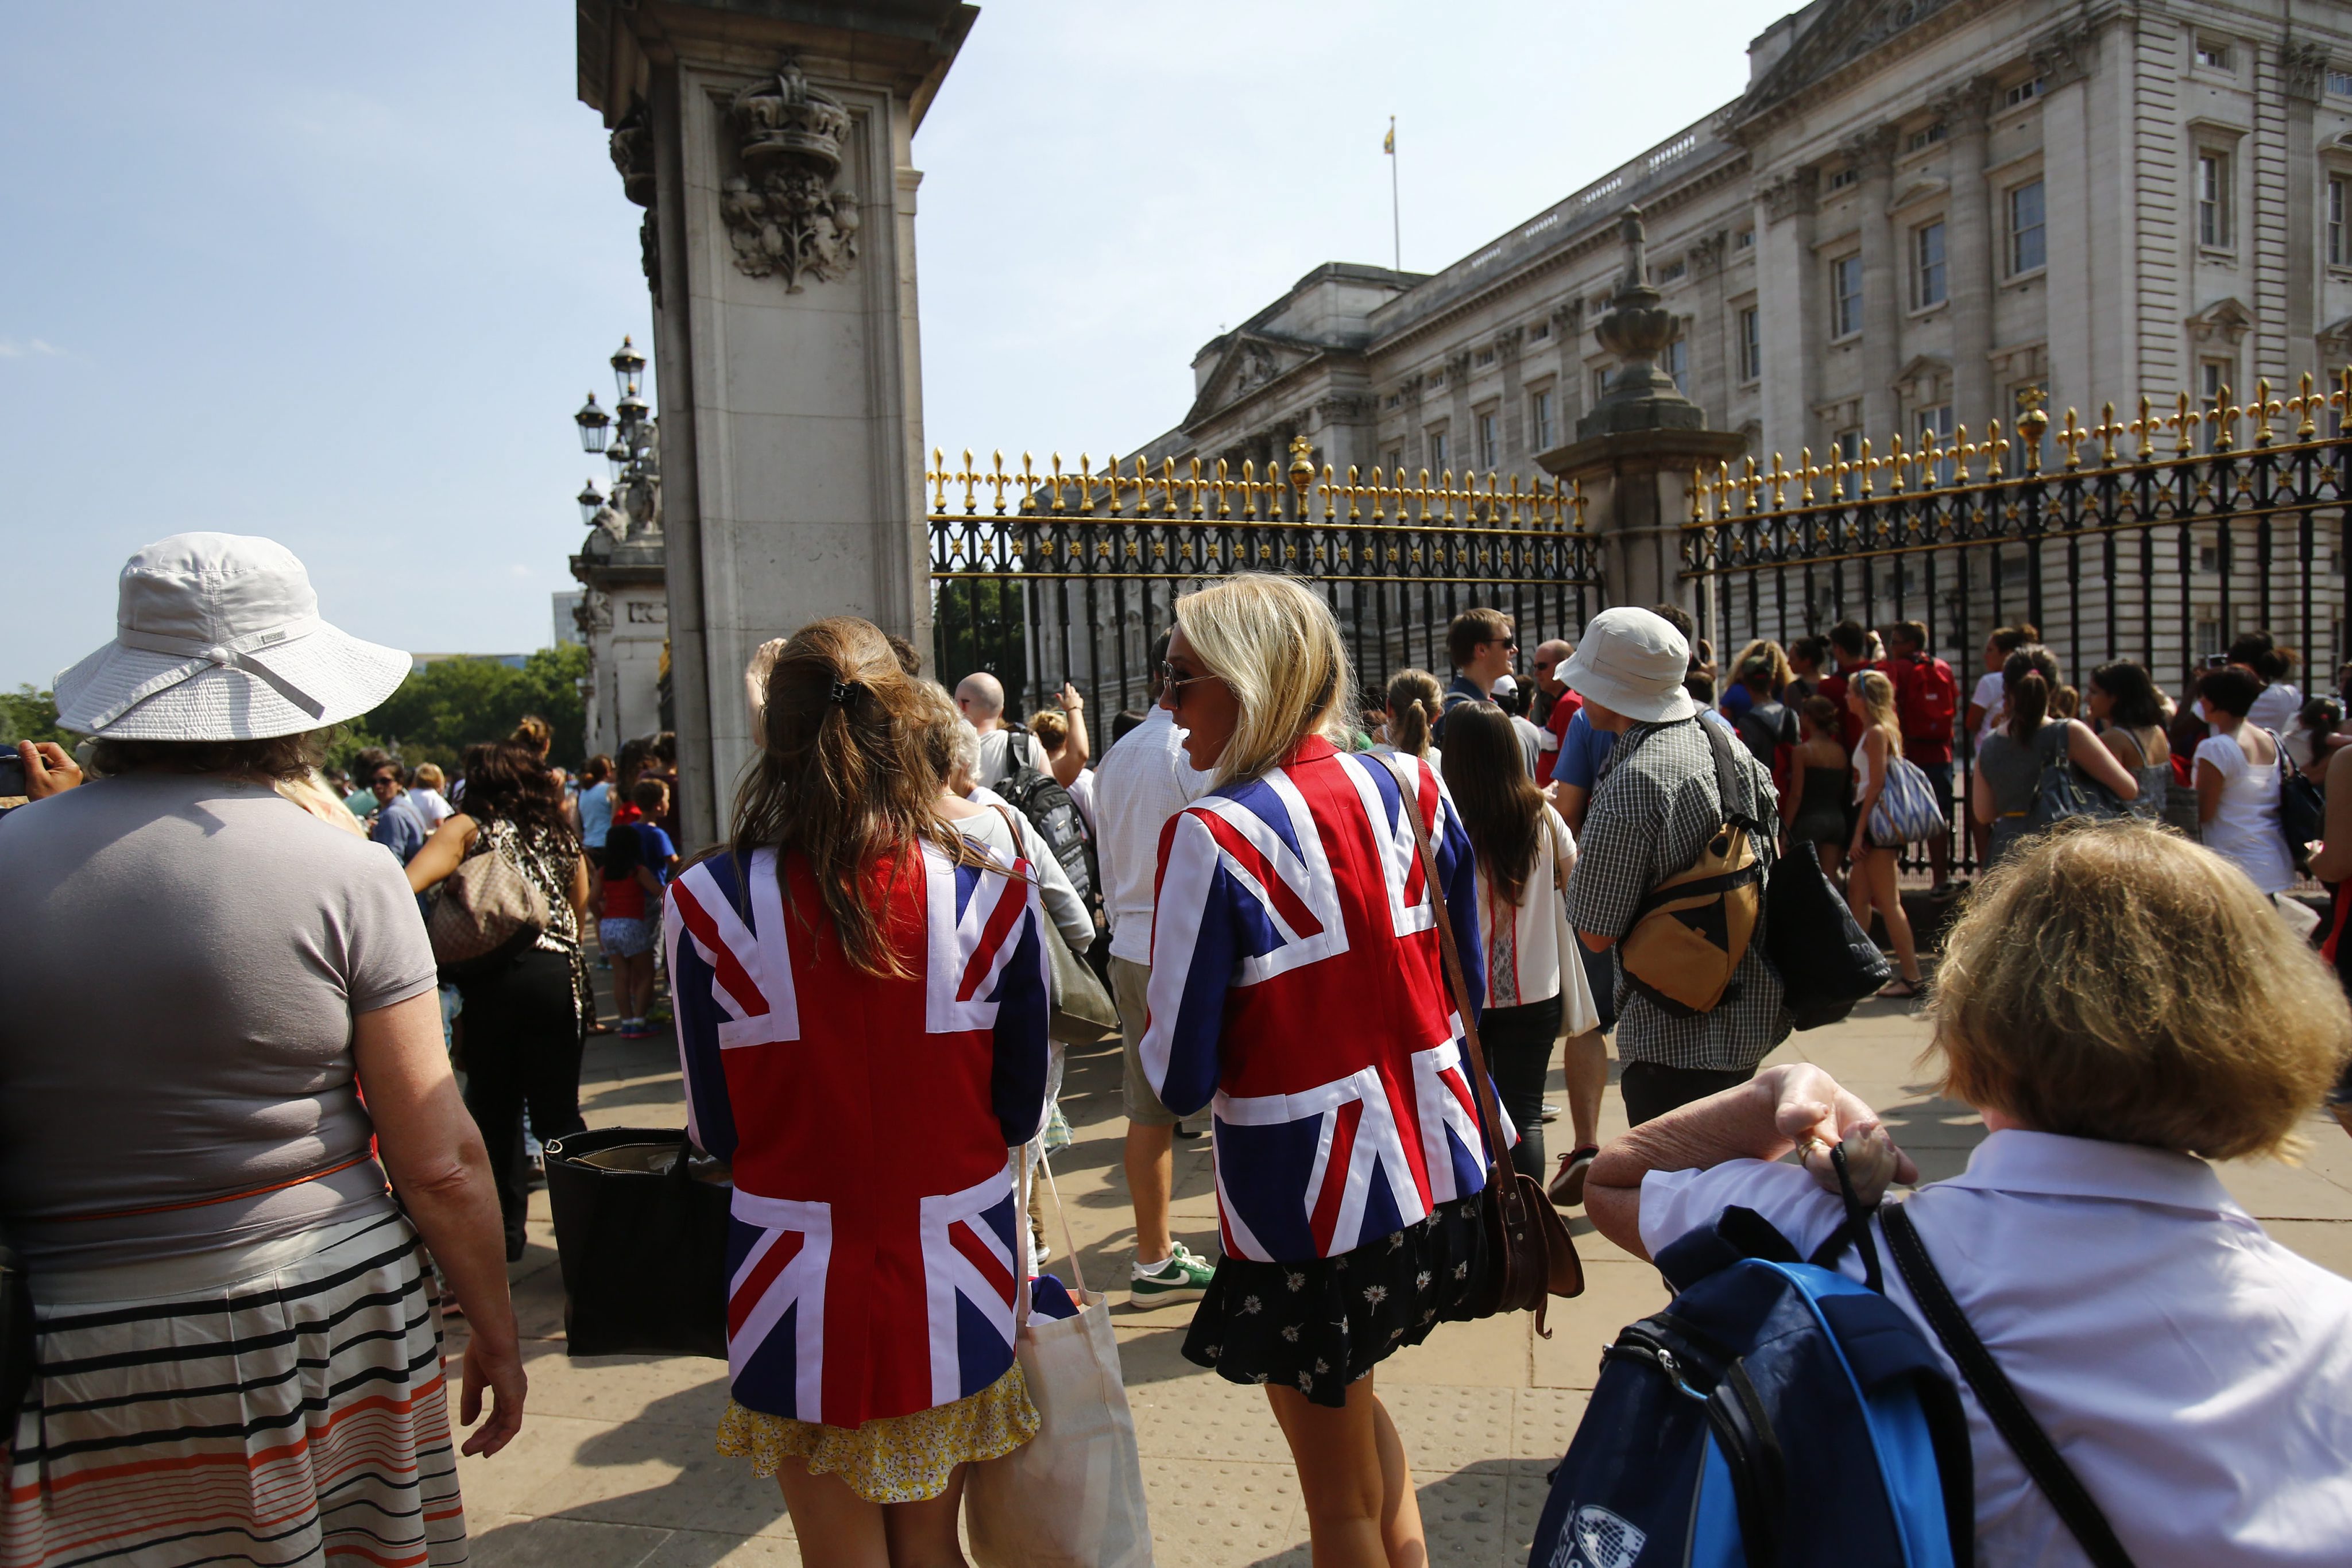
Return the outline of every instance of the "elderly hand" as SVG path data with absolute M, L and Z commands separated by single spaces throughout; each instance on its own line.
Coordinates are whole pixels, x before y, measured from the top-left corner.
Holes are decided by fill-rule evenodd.
M 36 801 L 74 788 L 84 782 L 84 772 L 64 748 L 53 742 L 19 741 L 16 748 L 25 768 L 26 800 Z
M 1880 1123 L 1874 1111 L 1818 1067 L 1801 1063 L 1772 1069 L 1775 1130 L 1800 1148 L 1802 1165 L 1827 1191 L 1841 1191 L 1830 1150 L 1843 1145 L 1857 1195 L 1864 1206 L 1875 1205 L 1892 1181 L 1913 1183 L 1919 1177 L 1916 1164 L 1901 1151 Z

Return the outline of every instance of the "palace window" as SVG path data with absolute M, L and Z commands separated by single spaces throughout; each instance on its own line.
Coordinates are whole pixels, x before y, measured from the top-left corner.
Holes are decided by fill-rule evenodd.
M 1393 482 L 1402 485 L 1404 477 L 1404 454 L 1402 448 L 1391 449 L 1387 455 L 1387 465 Z
M 1688 390 L 1686 377 L 1688 360 L 1688 343 L 1685 338 L 1677 337 L 1666 345 L 1661 356 L 1660 364 L 1673 379 L 1678 390 L 1687 395 Z
M 2347 263 L 2347 194 L 2352 194 L 2352 181 L 2341 176 L 2330 178 L 2327 183 L 2326 231 L 2326 259 L 2330 265 L 2342 266 Z
M 2017 84 L 2008 89 L 2005 97 L 2005 107 L 2015 107 L 2041 96 L 2044 90 L 2044 80 L 2039 77 Z
M 1929 126 L 1911 132 L 1907 141 L 1907 152 L 1917 152 L 1947 139 L 1948 128 L 1944 122 L 1939 121 Z
M 2196 216 L 2198 243 L 2203 246 L 2226 249 L 2231 245 L 2231 157 L 2227 152 L 2206 151 L 2199 152 L 2196 168 Z
M 1547 388 L 1531 393 L 1529 408 L 1534 449 L 1538 452 L 1549 450 L 1553 444 L 1553 395 L 1550 389 Z
M 1754 382 L 1760 378 L 1760 320 L 1759 308 L 1749 307 L 1739 310 L 1738 317 L 1738 357 L 1740 378 L 1743 383 Z
M 1755 241 L 1755 232 L 1753 227 L 1738 230 L 1733 236 L 1733 250 L 1738 251 L 1745 251 L 1752 248 Z
M 1833 260 L 1831 265 L 1832 305 L 1832 339 L 1840 339 L 1860 332 L 1862 326 L 1862 260 L 1858 253 Z
M 2210 40 L 2200 37 L 2195 43 L 2195 63 L 2200 68 L 2222 71 L 2232 70 L 2232 51 L 2227 43 Z
M 2352 98 L 2352 72 L 2329 68 L 2325 73 L 2325 91 L 2328 96 Z
M 1491 348 L 1476 350 L 1475 361 L 1476 365 L 1482 368 L 1492 365 L 1496 359 L 1496 350 Z
M 1499 466 L 1496 416 L 1491 412 L 1476 414 L 1475 423 L 1478 467 L 1491 471 Z
M 1686 263 L 1679 258 L 1665 264 L 1656 270 L 1656 281 L 1662 284 L 1677 281 L 1684 277 L 1686 272 Z
M 2207 359 L 2200 361 L 2199 369 L 2199 393 L 2201 411 L 2205 417 L 2200 428 L 2200 448 L 2205 452 L 2213 450 L 2234 369 L 2233 361 L 2222 359 Z
M 1612 372 L 1611 368 L 1604 367 L 1591 370 L 1591 401 L 1596 403 L 1605 397 L 1608 380 Z
M 2012 277 L 2040 269 L 2046 265 L 2046 233 L 2044 224 L 2044 184 L 2039 178 L 2010 189 L 2008 195 L 2010 272 Z
M 1549 320 L 1540 320 L 1528 327 L 1528 335 L 1530 340 L 1545 340 L 1550 336 L 1550 326 Z
M 1855 184 L 1858 180 L 1858 169 L 1849 166 L 1832 173 L 1828 183 L 1828 188 L 1832 191 L 1844 189 Z
M 1428 466 L 1433 470 L 1442 473 L 1445 470 L 1448 461 L 1447 432 L 1442 429 L 1433 429 L 1427 433 Z
M 1913 230 L 1915 308 L 1923 308 L 1942 303 L 1948 298 L 1948 274 L 1946 254 L 1946 224 L 1939 218 Z
M 1859 465 L 1862 459 L 1863 435 L 1858 428 L 1837 432 L 1833 439 L 1834 448 L 1838 459 L 1848 465 Z M 1861 476 L 1858 467 L 1850 467 L 1837 485 L 1837 492 L 1842 498 L 1858 499 L 1861 493 Z
M 1955 429 L 1953 412 L 1951 404 L 1944 403 L 1918 409 L 1916 418 L 1919 449 L 1943 452 L 1951 445 Z M 1950 456 L 1938 457 L 1934 464 L 1935 481 L 1939 486 L 1953 484 L 1956 475 L 1956 465 Z

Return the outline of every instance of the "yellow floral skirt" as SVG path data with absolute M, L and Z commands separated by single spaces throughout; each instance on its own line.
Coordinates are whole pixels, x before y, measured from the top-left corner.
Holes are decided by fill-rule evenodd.
M 814 1473 L 835 1472 L 863 1499 L 883 1504 L 928 1500 L 943 1493 L 959 1464 L 998 1458 L 1026 1443 L 1039 1430 L 1040 1421 L 1017 1361 L 996 1382 L 974 1396 L 906 1416 L 879 1418 L 848 1429 L 750 1410 L 730 1399 L 718 1428 L 717 1450 L 721 1456 L 751 1458 L 757 1476 L 773 1477 L 784 1458 L 799 1458 Z

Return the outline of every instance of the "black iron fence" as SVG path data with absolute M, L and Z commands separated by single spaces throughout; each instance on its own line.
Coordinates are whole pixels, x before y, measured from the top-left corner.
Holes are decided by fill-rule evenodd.
M 1011 471 L 999 453 L 984 470 L 967 453 L 955 469 L 934 452 L 929 514 L 936 669 L 949 684 L 975 669 L 992 672 L 1005 684 L 1011 711 L 1027 714 L 1068 679 L 1101 714 L 1145 703 L 1150 643 L 1171 623 L 1174 597 L 1196 580 L 1250 570 L 1292 573 L 1316 585 L 1338 616 L 1362 687 L 1374 695 L 1394 670 L 1417 665 L 1445 674 L 1444 626 L 1461 609 L 1484 604 L 1510 613 L 1525 647 L 1547 636 L 1573 636 L 1601 603 L 1597 550 L 1583 529 L 1581 493 L 1550 481 L 1473 476 L 1336 473 L 1297 448 L 1288 472 L 1176 464 L 1136 458 L 1127 474 L 1114 462 L 1066 474 L 1057 455 L 1041 474 L 1027 455 Z
M 2343 661 L 2347 503 L 2352 503 L 2351 371 L 2336 389 L 2273 400 L 2268 382 L 2242 407 L 2225 390 L 2202 407 L 2181 396 L 2161 414 L 2142 398 L 2137 418 L 2118 420 L 2113 403 L 2087 428 L 2071 408 L 2055 432 L 2030 393 L 2011 437 L 1995 423 L 1982 441 L 1930 434 L 1817 465 L 1811 455 L 1694 476 L 1692 515 L 1683 531 L 1683 578 L 1696 588 L 1700 617 L 1727 660 L 1751 639 L 1788 642 L 1852 618 L 1873 629 L 1908 620 L 1927 625 L 1931 650 L 1951 662 L 1965 706 L 1992 630 L 2021 622 L 2032 623 L 2076 686 L 2106 660 L 2137 659 L 2184 702 L 2200 665 L 2257 628 L 2298 652 L 2316 689 L 2332 690 Z

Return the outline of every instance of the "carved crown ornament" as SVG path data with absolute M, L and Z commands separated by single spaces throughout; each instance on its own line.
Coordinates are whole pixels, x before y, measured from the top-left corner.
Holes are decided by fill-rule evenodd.
M 735 93 L 728 112 L 740 172 L 726 180 L 719 201 L 739 270 L 752 277 L 781 276 L 790 292 L 800 292 L 807 280 L 828 281 L 845 276 L 856 260 L 860 217 L 855 193 L 834 189 L 852 115 L 840 101 L 809 84 L 795 57 L 787 55 L 773 75 L 751 83 Z
M 656 182 L 651 126 L 646 107 L 639 101 L 610 133 L 608 152 L 622 179 L 626 198 L 647 210 L 640 226 L 641 266 L 656 306 L 661 303 L 658 232 L 655 210 Z

